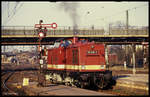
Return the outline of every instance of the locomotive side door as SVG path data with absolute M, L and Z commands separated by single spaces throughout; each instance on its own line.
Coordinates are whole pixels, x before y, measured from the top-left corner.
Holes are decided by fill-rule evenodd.
M 78 50 L 79 49 L 75 48 L 72 50 L 72 58 L 73 70 L 78 70 L 79 61 L 78 57 L 79 59 Z

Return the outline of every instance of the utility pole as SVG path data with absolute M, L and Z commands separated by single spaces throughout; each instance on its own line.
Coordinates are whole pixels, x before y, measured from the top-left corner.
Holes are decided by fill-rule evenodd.
M 129 65 L 128 58 L 129 58 L 128 55 L 129 57 L 128 52 L 128 45 L 125 46 L 126 58 L 125 57 L 126 62 L 124 62 L 128 65 Z M 128 19 L 128 10 L 126 10 L 126 32 L 128 36 L 128 22 L 129 24 Z

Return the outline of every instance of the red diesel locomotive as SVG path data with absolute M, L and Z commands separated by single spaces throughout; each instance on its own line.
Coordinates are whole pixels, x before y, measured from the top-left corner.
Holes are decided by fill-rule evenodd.
M 105 45 L 92 42 L 88 42 L 84 40 L 77 40 L 79 39 L 75 37 L 71 40 L 66 40 L 60 43 L 59 47 L 57 48 L 47 49 L 45 50 L 45 54 L 41 57 L 44 59 L 45 57 L 45 61 L 42 67 L 46 71 L 46 79 L 49 80 L 54 83 L 63 83 L 66 85 L 68 85 L 80 87 L 82 88 L 86 86 L 95 86 L 102 89 L 103 88 L 107 87 L 110 83 L 111 85 L 112 77 L 112 72 L 108 70 L 106 70 L 105 51 Z

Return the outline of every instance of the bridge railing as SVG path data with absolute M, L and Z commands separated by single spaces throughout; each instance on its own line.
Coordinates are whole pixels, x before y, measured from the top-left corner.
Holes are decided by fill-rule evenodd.
M 34 35 L 35 30 L 34 32 L 34 26 L 2 26 L 1 29 L 2 35 Z
M 147 27 L 142 27 L 132 26 L 134 27 L 129 27 L 128 30 L 124 27 L 116 27 L 110 28 L 110 35 L 148 35 L 149 33 L 149 28 Z
M 149 27 L 129 27 L 128 30 L 124 27 L 110 27 L 107 31 L 101 27 L 93 28 L 78 27 L 78 29 L 76 29 L 78 35 L 106 35 L 104 34 L 111 35 L 149 35 Z M 2 35 L 38 35 L 37 31 L 36 30 L 35 28 L 34 30 L 34 26 L 2 26 L 1 29 Z M 58 28 L 54 30 L 55 29 L 48 29 L 47 35 L 74 35 L 75 31 L 74 29 L 73 31 L 73 27 L 60 26 L 59 28 L 58 26 Z

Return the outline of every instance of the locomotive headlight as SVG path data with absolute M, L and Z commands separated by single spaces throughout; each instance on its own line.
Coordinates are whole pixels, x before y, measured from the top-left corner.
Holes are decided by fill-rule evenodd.
M 105 65 L 100 65 L 100 69 L 105 69 Z
M 81 65 L 81 69 L 86 69 L 85 66 L 86 65 Z

